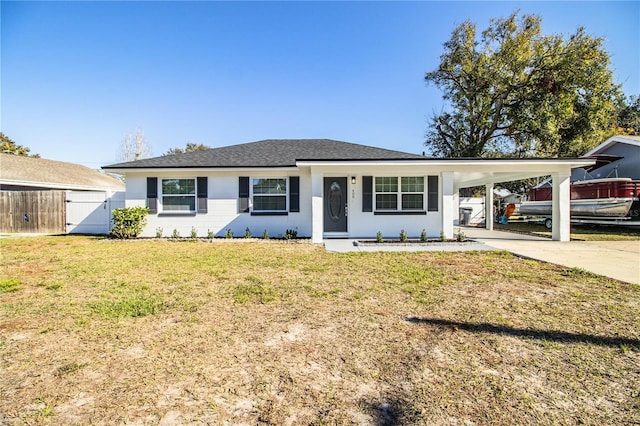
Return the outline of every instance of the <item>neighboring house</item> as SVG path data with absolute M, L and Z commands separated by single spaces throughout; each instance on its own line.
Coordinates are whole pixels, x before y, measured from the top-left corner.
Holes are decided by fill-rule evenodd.
M 107 234 L 110 230 L 111 210 L 124 206 L 124 183 L 113 177 L 77 164 L 10 154 L 0 154 L 0 232 L 71 233 Z
M 627 177 L 636 180 L 640 180 L 640 136 L 613 136 L 583 156 L 587 158 L 592 157 L 599 157 L 607 159 L 611 162 L 595 169 L 587 174 L 584 169 L 578 168 L 573 171 L 572 177 L 572 181 L 576 180 L 623 177 Z
M 436 159 L 413 154 L 326 139 L 306 140 L 267 140 L 200 151 L 152 158 L 107 166 L 102 169 L 126 175 L 126 206 L 149 206 L 150 214 L 143 236 L 154 236 L 160 227 L 166 237 L 175 229 L 183 236 L 189 235 L 193 228 L 202 237 L 209 231 L 222 237 L 228 228 L 236 235 L 243 235 L 247 227 L 255 235 L 261 235 L 265 229 L 272 237 L 282 236 L 288 228 L 297 230 L 299 237 L 311 237 L 313 242 L 320 242 L 325 238 L 371 238 L 379 231 L 387 238 L 396 238 L 403 228 L 410 237 L 418 237 L 424 228 L 430 237 L 438 237 L 442 231 L 446 237 L 453 237 L 453 225 L 459 214 L 454 200 L 459 188 L 486 185 L 490 195 L 485 205 L 492 206 L 493 183 L 544 175 L 557 175 L 554 202 L 557 218 L 554 222 L 554 240 L 569 240 L 569 178 L 572 168 L 593 164 L 589 159 Z
M 113 177 L 81 165 L 72 163 L 1 153 L 0 158 L 0 191 L 9 191 L 52 190 L 99 191 L 123 191 L 125 187 L 124 183 Z

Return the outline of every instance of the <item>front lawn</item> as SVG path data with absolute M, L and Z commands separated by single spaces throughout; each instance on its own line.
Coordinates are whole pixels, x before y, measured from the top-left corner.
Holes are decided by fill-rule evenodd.
M 330 253 L 307 242 L 116 240 L 69 236 L 0 240 L 0 424 L 360 424 L 631 424 L 640 422 L 640 288 L 574 269 L 522 259 L 504 252 Z

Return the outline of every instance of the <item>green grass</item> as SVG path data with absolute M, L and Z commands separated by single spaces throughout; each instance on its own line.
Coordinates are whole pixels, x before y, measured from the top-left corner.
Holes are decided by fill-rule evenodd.
M 275 292 L 272 286 L 267 282 L 253 275 L 250 275 L 245 278 L 247 284 L 239 284 L 233 287 L 232 293 L 234 302 L 239 303 L 255 302 L 262 303 L 268 303 L 276 300 Z
M 61 424 L 124 423 L 281 424 L 624 424 L 640 422 L 637 385 L 640 381 L 640 286 L 629 285 L 584 271 L 518 258 L 506 252 L 329 253 L 314 244 L 267 241 L 184 241 L 146 240 L 118 241 L 87 237 L 66 236 L 0 240 L 3 259 L 0 280 L 0 410 L 8 424 Z
M 1 279 L 0 282 L 0 293 L 4 293 L 13 292 L 17 291 L 20 283 L 21 282 L 17 279 Z
M 98 302 L 88 303 L 87 305 L 92 312 L 104 318 L 122 318 L 129 317 L 134 318 L 157 314 L 163 310 L 163 303 L 159 298 L 152 296 L 133 296 L 122 300 L 103 300 Z

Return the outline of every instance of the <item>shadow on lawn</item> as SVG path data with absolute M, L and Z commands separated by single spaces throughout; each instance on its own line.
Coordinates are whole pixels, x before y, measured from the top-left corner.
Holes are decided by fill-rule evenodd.
M 378 401 L 364 401 L 365 410 L 373 417 L 375 426 L 394 426 L 402 424 L 400 419 L 401 413 L 401 408 L 402 404 L 398 401 L 391 401 L 393 402 L 386 401 L 381 403 Z
M 430 325 L 453 329 L 459 329 L 471 332 L 480 333 L 491 333 L 508 335 L 532 339 L 552 341 L 564 343 L 585 343 L 603 346 L 619 347 L 620 346 L 632 346 L 640 350 L 640 340 L 632 338 L 602 336 L 556 331 L 518 328 L 487 323 L 470 323 L 431 318 L 408 317 L 404 320 L 417 324 Z

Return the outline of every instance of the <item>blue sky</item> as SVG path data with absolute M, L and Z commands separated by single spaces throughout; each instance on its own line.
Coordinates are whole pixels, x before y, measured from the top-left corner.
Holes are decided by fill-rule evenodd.
M 491 17 L 505 17 L 517 9 L 543 17 L 543 33 L 570 34 L 583 25 L 590 35 L 604 37 L 616 79 L 627 95 L 640 93 L 640 2 L 170 2 L 1 2 L 0 131 L 45 158 L 78 163 L 94 168 L 115 162 L 125 134 L 141 128 L 155 156 L 191 141 L 215 147 L 272 138 L 330 138 L 420 154 L 429 117 L 443 108 L 440 91 L 423 83 L 424 73 L 437 67 L 442 48 L 456 25 L 470 18 L 483 30 Z

